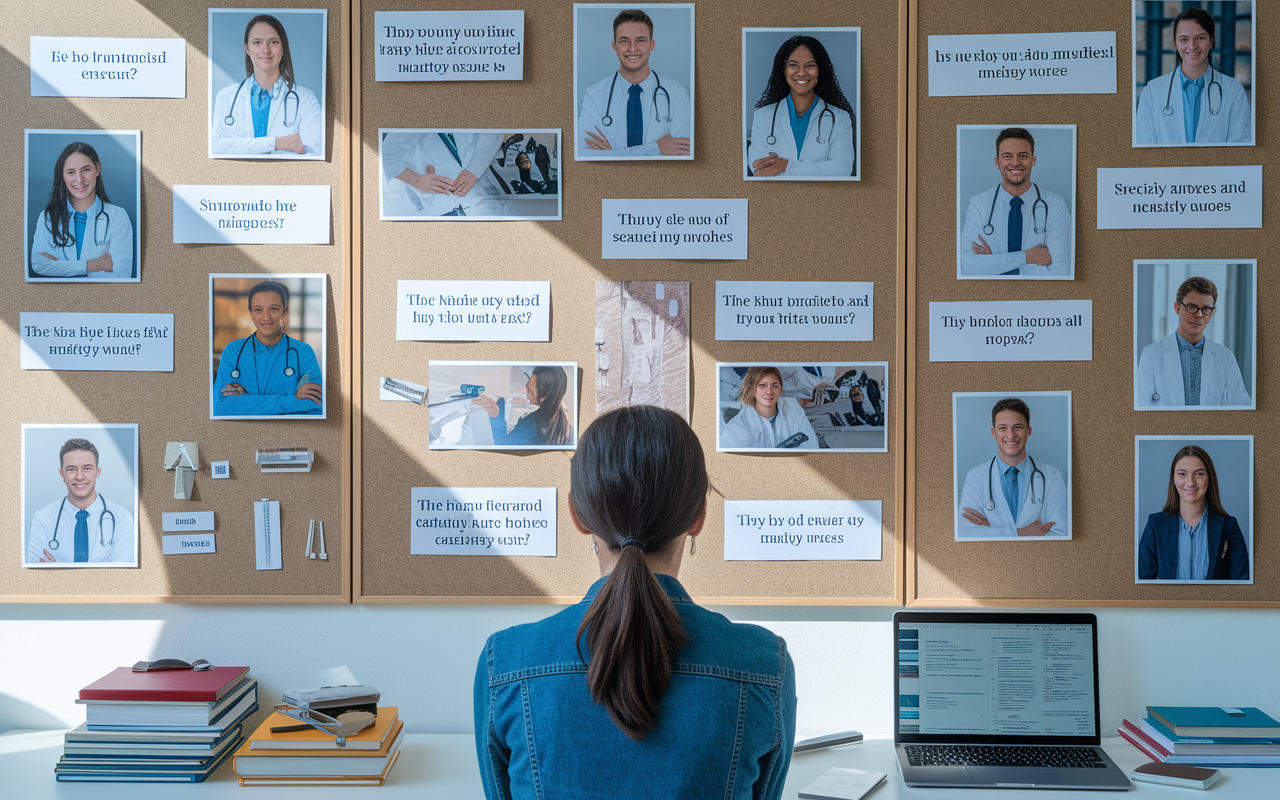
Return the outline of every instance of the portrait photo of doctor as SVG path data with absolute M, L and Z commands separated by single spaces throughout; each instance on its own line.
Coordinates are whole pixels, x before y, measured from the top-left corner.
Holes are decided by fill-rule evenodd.
M 1253 2 L 1150 3 L 1134 0 L 1134 88 L 1133 141 L 1134 147 L 1254 145 L 1255 30 Z
M 1134 410 L 1234 410 L 1255 409 L 1256 353 L 1256 261 L 1219 261 L 1199 260 L 1172 262 L 1134 262 Z
M 95 424 L 73 425 L 23 424 L 22 429 L 22 470 L 23 566 L 28 567 L 138 567 L 137 495 L 138 429 L 136 424 Z
M 743 71 L 744 178 L 748 179 L 797 180 L 858 180 L 858 115 L 861 42 L 861 28 L 778 29 L 774 28 L 744 28 L 742 33 Z
M 1246 436 L 1136 436 L 1135 579 L 1136 583 L 1253 583 L 1253 436 Z
M 266 419 L 289 418 L 324 419 L 326 415 L 324 372 L 327 299 L 325 275 L 312 274 L 247 275 L 210 274 L 211 366 L 210 419 Z
M 209 9 L 210 99 L 209 158 L 324 160 L 325 154 L 325 115 L 324 108 L 327 31 L 327 10 L 292 9 Z
M 1007 540 L 1034 541 L 1072 538 L 1070 523 L 1070 404 L 1070 392 L 1029 392 L 1010 395 L 991 393 L 953 393 L 953 434 L 956 511 L 955 541 Z M 1040 434 L 1031 442 L 1033 416 Z
M 26 130 L 25 135 L 25 270 L 27 282 L 139 281 L 140 209 L 141 170 L 140 131 L 62 130 Z
M 957 215 L 958 245 L 957 277 L 963 279 L 1074 279 L 1076 130 L 1075 125 L 1015 126 L 957 126 Z
M 639 8 L 625 5 L 574 4 L 574 91 L 576 118 L 573 153 L 576 160 L 692 159 L 694 155 L 693 117 L 694 4 L 666 4 Z

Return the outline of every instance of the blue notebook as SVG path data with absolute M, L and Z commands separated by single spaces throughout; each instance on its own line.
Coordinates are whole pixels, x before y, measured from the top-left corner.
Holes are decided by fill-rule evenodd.
M 1223 707 L 1146 707 L 1153 720 L 1160 723 L 1176 736 L 1199 738 L 1273 738 L 1280 737 L 1280 723 L 1254 707 L 1233 709 L 1242 713 L 1238 715 L 1229 714 Z

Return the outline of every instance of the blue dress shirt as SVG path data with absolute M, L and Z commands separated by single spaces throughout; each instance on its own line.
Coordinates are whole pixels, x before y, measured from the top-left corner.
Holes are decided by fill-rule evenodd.
M 1202 512 L 1199 520 L 1193 527 L 1179 517 L 1178 555 L 1175 580 L 1204 580 L 1208 573 L 1209 560 L 1206 525 L 1207 513 Z
M 1187 78 L 1179 67 L 1177 73 L 1181 83 L 1181 89 L 1183 93 L 1183 117 L 1185 137 L 1188 143 L 1194 143 L 1200 115 L 1202 94 L 1205 81 L 1204 76 L 1194 80 Z
M 1175 333 L 1178 346 L 1184 385 L 1185 405 L 1200 405 L 1202 366 L 1205 340 L 1203 336 L 1197 344 L 1193 345 L 1186 341 L 1180 334 Z

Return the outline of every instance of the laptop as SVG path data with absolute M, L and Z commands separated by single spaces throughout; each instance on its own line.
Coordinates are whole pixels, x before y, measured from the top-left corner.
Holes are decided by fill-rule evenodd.
M 900 611 L 894 614 L 896 723 L 895 747 L 903 780 L 907 786 L 1127 790 L 1131 782 L 1100 747 L 1100 728 L 1096 616 L 1082 613 L 968 613 Z

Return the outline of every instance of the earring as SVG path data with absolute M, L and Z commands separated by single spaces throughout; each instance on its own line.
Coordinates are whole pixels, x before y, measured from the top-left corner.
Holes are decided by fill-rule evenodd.
M 690 552 L 689 550 L 691 556 L 696 553 L 696 537 L 690 535 Z
M 593 537 L 592 544 L 593 551 L 598 557 L 598 546 Z

